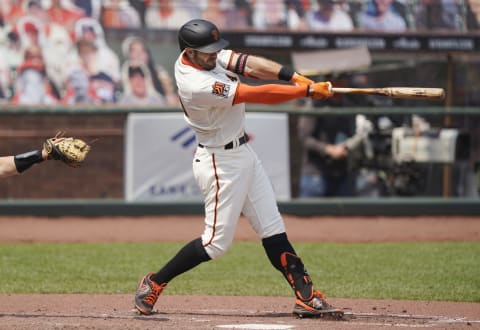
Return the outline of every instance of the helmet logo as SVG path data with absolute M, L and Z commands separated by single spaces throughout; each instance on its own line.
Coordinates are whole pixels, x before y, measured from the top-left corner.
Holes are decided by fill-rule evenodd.
M 217 41 L 219 38 L 219 33 L 217 29 L 213 29 L 211 33 L 214 40 Z

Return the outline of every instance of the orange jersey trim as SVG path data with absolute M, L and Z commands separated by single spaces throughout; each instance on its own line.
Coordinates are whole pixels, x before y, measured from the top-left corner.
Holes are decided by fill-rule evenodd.
M 181 60 L 182 64 L 191 66 L 199 70 L 205 70 L 202 67 L 194 63 L 189 60 L 185 53 L 182 54 Z
M 246 103 L 275 104 L 284 102 L 300 98 L 307 97 L 308 86 L 299 86 L 275 84 L 268 84 L 256 86 L 247 85 L 247 84 L 240 83 L 237 88 L 233 103 L 233 104 Z

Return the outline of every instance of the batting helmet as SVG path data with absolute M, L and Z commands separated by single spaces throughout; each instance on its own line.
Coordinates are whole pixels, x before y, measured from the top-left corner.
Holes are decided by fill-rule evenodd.
M 198 19 L 193 19 L 183 25 L 180 29 L 178 34 L 179 46 L 182 51 L 186 48 L 191 48 L 206 53 L 214 53 L 226 47 L 229 43 L 224 39 L 220 38 L 220 34 L 218 28 L 212 23 L 206 20 Z

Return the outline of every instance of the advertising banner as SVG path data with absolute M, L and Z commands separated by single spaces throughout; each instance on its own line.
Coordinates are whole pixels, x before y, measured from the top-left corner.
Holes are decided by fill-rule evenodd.
M 125 197 L 127 201 L 155 201 L 162 202 L 185 201 L 202 201 L 203 198 L 193 176 L 192 161 L 197 144 L 193 130 L 188 126 L 183 118 L 183 113 L 130 113 L 127 120 L 125 147 Z M 271 114 L 249 113 L 246 117 L 246 130 L 251 139 L 249 143 L 257 153 L 270 178 L 278 200 L 285 201 L 291 199 L 290 180 L 288 114 Z
M 438 33 L 431 32 L 426 34 L 422 33 L 364 33 L 360 32 L 338 33 L 332 33 L 324 32 L 320 33 L 304 32 L 293 33 L 283 32 L 234 32 L 230 31 L 222 34 L 225 39 L 229 41 L 231 49 L 278 49 L 309 50 L 326 50 L 365 47 L 372 51 L 395 51 L 410 52 L 421 51 L 444 52 L 451 51 L 472 52 L 476 52 L 480 50 L 480 37 L 478 33 Z

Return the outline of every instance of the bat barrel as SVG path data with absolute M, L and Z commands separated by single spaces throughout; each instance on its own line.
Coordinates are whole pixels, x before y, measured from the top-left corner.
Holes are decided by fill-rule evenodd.
M 373 88 L 347 88 L 333 87 L 331 91 L 335 93 L 348 94 L 369 94 L 380 95 L 395 98 L 414 99 L 437 100 L 443 100 L 445 97 L 445 93 L 444 89 L 440 88 L 433 88 L 411 87 L 395 87 Z

